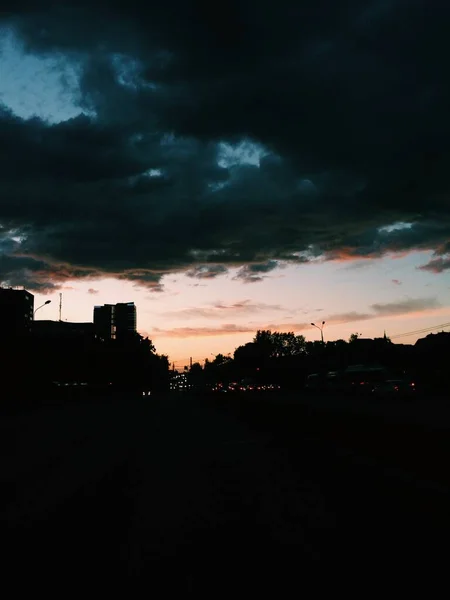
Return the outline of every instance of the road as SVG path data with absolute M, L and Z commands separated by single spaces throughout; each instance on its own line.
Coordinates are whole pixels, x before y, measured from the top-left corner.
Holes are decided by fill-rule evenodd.
M 390 470 L 368 457 L 336 447 L 336 443 L 307 434 L 300 426 L 298 437 L 267 426 L 253 426 L 248 417 L 240 419 L 238 413 L 182 397 L 161 400 L 50 408 L 31 415 L 7 419 L 2 423 L 2 538 L 9 554 L 6 573 L 17 580 L 45 581 L 57 587 L 60 581 L 112 583 L 132 582 L 167 592 L 206 592 L 217 589 L 226 593 L 286 590 L 313 576 L 317 587 L 326 573 L 345 578 L 366 570 L 385 571 L 392 565 L 408 564 L 432 558 L 437 566 L 438 550 L 448 537 L 448 489 L 442 481 L 435 485 L 397 469 Z

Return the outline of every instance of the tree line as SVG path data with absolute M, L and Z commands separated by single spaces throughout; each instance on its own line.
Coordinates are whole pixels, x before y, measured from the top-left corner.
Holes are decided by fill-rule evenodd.
M 343 370 L 353 364 L 375 364 L 384 366 L 399 374 L 409 371 L 416 373 L 434 373 L 441 368 L 442 352 L 423 351 L 411 345 L 395 344 L 386 336 L 369 340 L 362 339 L 358 333 L 352 333 L 347 341 L 342 339 L 327 342 L 315 341 L 306 341 L 305 337 L 291 332 L 282 332 L 267 330 L 258 330 L 251 341 L 236 348 L 233 355 L 218 353 L 213 360 L 205 359 L 203 367 L 199 362 L 194 363 L 189 372 L 189 381 L 195 386 L 221 381 L 228 382 L 250 378 L 257 382 L 266 383 L 276 383 L 288 388 L 301 387 L 309 374 L 316 372 L 323 372 Z

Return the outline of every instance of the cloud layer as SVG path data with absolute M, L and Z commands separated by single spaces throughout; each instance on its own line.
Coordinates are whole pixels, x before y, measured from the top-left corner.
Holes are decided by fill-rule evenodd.
M 310 321 L 292 323 L 262 323 L 258 324 L 250 323 L 227 323 L 217 326 L 203 326 L 193 327 L 189 326 L 175 327 L 167 329 L 154 328 L 150 334 L 153 337 L 173 337 L 177 338 L 200 337 L 227 335 L 238 333 L 254 333 L 258 330 L 287 331 L 293 331 L 301 333 L 314 327 Z M 341 324 L 366 321 L 383 317 L 396 317 L 404 315 L 421 314 L 438 309 L 441 305 L 435 297 L 426 297 L 424 298 L 407 298 L 396 302 L 372 304 L 368 312 L 358 312 L 354 311 L 346 313 L 331 314 L 324 318 L 326 327 Z M 196 317 L 217 319 L 219 312 L 223 311 L 223 318 L 230 318 L 231 314 L 238 319 L 248 310 L 256 313 L 268 309 L 284 310 L 282 307 L 262 304 L 253 305 L 249 302 L 241 302 L 230 305 L 224 305 L 219 303 L 210 307 L 191 308 L 180 311 L 174 315 L 170 313 L 166 316 L 178 316 L 184 319 Z
M 418 250 L 431 250 L 436 254 L 424 269 L 438 273 L 450 269 L 450 209 L 448 171 L 450 128 L 447 53 L 450 7 L 436 0 L 351 1 L 344 7 L 328 0 L 311 3 L 234 1 L 220 7 L 170 0 L 157 6 L 138 0 L 127 2 L 29 2 L 18 9 L 13 2 L 3 8 L 0 25 L 21 40 L 27 53 L 48 57 L 57 56 L 77 66 L 78 85 L 72 99 L 80 115 L 62 123 L 20 118 L 5 106 L 0 107 L 0 147 L 5 148 L 0 167 L 0 280 L 44 291 L 73 278 L 119 277 L 160 291 L 163 275 L 180 271 L 200 280 L 220 276 L 233 266 L 242 282 L 256 282 L 287 262 L 367 258 Z M 26 79 L 32 74 L 22 71 L 16 77 Z
M 266 311 L 279 311 L 288 312 L 288 310 L 279 305 L 269 304 L 261 302 L 253 302 L 250 300 L 243 300 L 230 303 L 218 302 L 202 307 L 193 307 L 164 313 L 165 317 L 180 319 L 184 320 L 194 318 L 210 318 L 215 319 L 228 318 L 232 317 L 236 318 L 250 314 L 254 314 Z

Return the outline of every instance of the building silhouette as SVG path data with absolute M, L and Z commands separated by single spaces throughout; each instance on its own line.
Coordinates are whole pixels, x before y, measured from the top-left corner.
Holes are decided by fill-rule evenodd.
M 33 337 L 41 339 L 42 338 L 60 339 L 64 338 L 71 339 L 83 339 L 87 341 L 95 340 L 95 333 L 94 324 L 89 322 L 74 322 L 45 320 L 33 321 L 32 328 Z
M 24 289 L 0 288 L 0 332 L 2 336 L 9 337 L 18 337 L 30 334 L 34 313 L 34 295 Z
M 430 352 L 437 351 L 441 350 L 442 351 L 450 349 L 450 332 L 441 331 L 441 332 L 428 334 L 426 337 L 418 339 L 415 344 L 415 347 L 421 351 Z
M 102 306 L 94 306 L 94 325 L 97 336 L 104 341 L 110 341 L 115 340 L 124 342 L 136 338 L 136 308 L 133 302 L 128 303 L 106 304 Z
M 115 338 L 114 313 L 114 305 L 104 305 L 102 306 L 95 306 L 94 309 L 93 320 L 96 333 L 101 340 L 106 341 L 110 341 Z

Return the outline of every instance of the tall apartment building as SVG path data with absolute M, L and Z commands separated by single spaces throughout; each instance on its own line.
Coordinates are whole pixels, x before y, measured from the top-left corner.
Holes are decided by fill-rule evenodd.
M 122 341 L 126 341 L 135 337 L 136 333 L 136 308 L 134 302 L 127 303 L 107 304 L 100 306 L 94 306 L 94 324 L 97 336 L 106 341 L 115 340 Z
M 27 335 L 31 332 L 31 328 L 34 314 L 34 295 L 24 289 L 0 288 L 0 335 L 6 337 L 11 337 Z
M 105 305 L 101 306 L 95 306 L 93 318 L 95 331 L 99 338 L 105 341 L 109 341 L 115 338 L 115 330 L 113 318 L 114 316 L 114 305 Z

